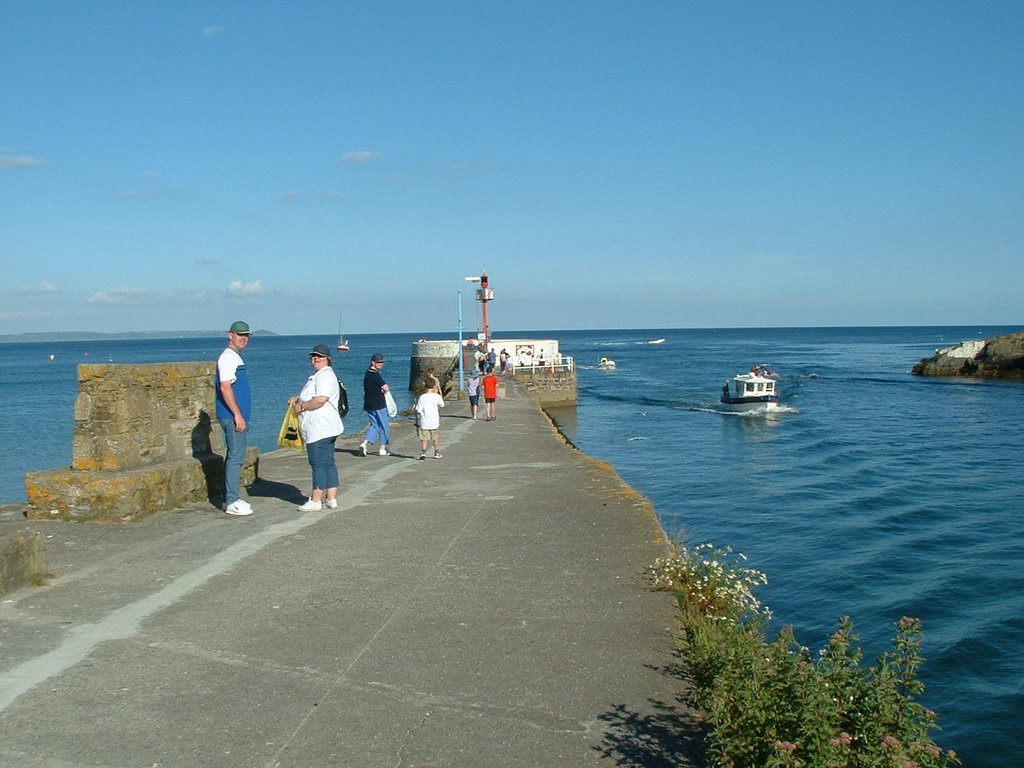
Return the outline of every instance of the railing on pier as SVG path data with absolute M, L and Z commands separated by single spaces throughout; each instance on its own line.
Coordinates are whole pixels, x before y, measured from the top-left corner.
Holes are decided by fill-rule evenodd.
M 516 364 L 510 361 L 510 371 L 513 375 L 518 374 L 564 373 L 574 371 L 574 358 L 570 356 L 565 356 L 559 355 L 551 361 L 546 361 L 542 363 L 535 361 L 528 364 Z

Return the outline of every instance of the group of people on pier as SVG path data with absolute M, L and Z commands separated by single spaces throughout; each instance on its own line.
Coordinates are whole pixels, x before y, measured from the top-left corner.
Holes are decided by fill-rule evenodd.
M 309 498 L 297 509 L 307 511 L 337 508 L 339 476 L 335 459 L 336 440 L 344 431 L 341 382 L 333 370 L 330 349 L 319 343 L 309 353 L 312 373 L 298 394 L 288 399 L 288 405 L 296 415 L 312 473 L 312 487 Z M 254 509 L 241 495 L 241 471 L 247 449 L 247 440 L 252 401 L 250 384 L 241 353 L 247 348 L 251 335 L 249 324 L 237 320 L 228 328 L 227 345 L 218 358 L 215 379 L 216 416 L 225 438 L 224 491 L 223 512 L 238 517 L 251 515 Z M 369 426 L 359 448 L 361 456 L 368 456 L 370 444 L 377 444 L 379 456 L 390 456 L 390 420 L 397 412 L 389 386 L 381 373 L 386 361 L 382 354 L 374 353 L 363 378 L 363 408 L 369 419 Z M 426 459 L 429 445 L 433 443 L 435 459 L 440 459 L 440 409 L 445 406 L 439 382 L 429 374 L 414 407 L 422 451 L 419 459 Z M 479 390 L 483 389 L 487 421 L 494 421 L 498 384 L 493 365 L 487 365 L 485 371 L 471 370 L 467 390 L 473 420 L 477 417 Z

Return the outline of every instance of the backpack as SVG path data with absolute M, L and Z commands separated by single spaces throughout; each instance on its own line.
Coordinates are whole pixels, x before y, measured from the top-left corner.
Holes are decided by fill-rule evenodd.
M 338 411 L 341 418 L 344 418 L 349 412 L 349 403 L 347 391 L 342 381 L 338 378 L 339 390 L 340 390 Z

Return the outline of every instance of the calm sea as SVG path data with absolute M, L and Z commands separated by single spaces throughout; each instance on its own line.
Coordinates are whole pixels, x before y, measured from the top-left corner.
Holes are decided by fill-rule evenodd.
M 912 365 L 944 345 L 1016 331 L 1020 327 L 977 327 L 510 332 L 507 337 L 555 337 L 578 364 L 579 405 L 554 414 L 561 428 L 581 450 L 611 463 L 627 482 L 651 498 L 667 533 L 692 545 L 708 540 L 744 553 L 771 581 L 759 594 L 780 622 L 794 625 L 799 640 L 814 651 L 821 648 L 841 615 L 851 615 L 870 661 L 888 649 L 900 616 L 921 617 L 925 628 L 924 703 L 940 713 L 938 743 L 959 752 L 966 766 L 1019 767 L 1024 719 L 1024 501 L 1020 477 L 1024 432 L 1024 384 L 926 379 L 909 375 Z M 69 464 L 78 362 L 144 362 L 215 359 L 224 339 L 170 340 L 0 345 L 0 389 L 6 417 L 0 421 L 0 501 L 24 501 L 23 472 Z M 272 450 L 286 397 L 298 391 L 308 374 L 308 349 L 330 337 L 255 337 L 244 355 L 255 388 L 254 440 L 261 449 Z M 783 408 L 772 416 L 724 414 L 716 404 L 722 381 L 755 363 L 769 363 L 781 377 Z M 337 357 L 335 366 L 353 393 L 357 415 L 359 383 L 369 355 L 379 350 L 389 358 L 385 372 L 405 408 L 412 335 L 352 336 L 352 352 Z M 614 372 L 596 369 L 602 355 L 618 362 Z M 357 417 L 348 419 L 350 432 L 362 427 Z

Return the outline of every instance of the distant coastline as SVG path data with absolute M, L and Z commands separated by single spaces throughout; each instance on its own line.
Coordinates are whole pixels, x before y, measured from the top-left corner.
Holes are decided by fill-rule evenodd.
M 227 331 L 219 330 L 202 330 L 200 331 L 148 331 L 111 333 L 66 331 L 56 332 L 43 332 L 16 334 L 0 334 L 0 343 L 63 342 L 105 340 L 134 340 L 184 338 L 218 338 L 225 335 Z M 276 336 L 280 334 L 265 330 L 258 330 L 253 332 L 253 336 Z
M 604 331 L 608 333 L 625 333 L 642 332 L 656 338 L 672 331 L 706 331 L 719 332 L 760 331 L 766 334 L 780 331 L 891 330 L 923 329 L 964 330 L 958 337 L 963 338 L 1003 335 L 1024 330 L 1020 325 L 990 324 L 961 324 L 957 325 L 905 325 L 895 326 L 881 325 L 835 326 L 730 326 L 719 328 L 611 328 L 581 329 L 577 328 L 513 329 L 501 331 L 495 338 L 533 338 L 537 337 L 556 338 L 559 334 L 583 331 Z M 226 330 L 156 330 L 148 331 L 107 333 L 86 331 L 64 331 L 0 334 L 0 343 L 62 342 L 191 338 L 224 338 Z M 439 339 L 454 339 L 453 331 L 411 331 L 368 332 L 351 334 L 358 337 L 385 336 L 398 334 Z M 283 334 L 264 329 L 253 331 L 254 336 L 274 337 L 283 336 L 330 336 L 337 331 L 295 333 Z M 467 339 L 473 332 L 467 330 Z

